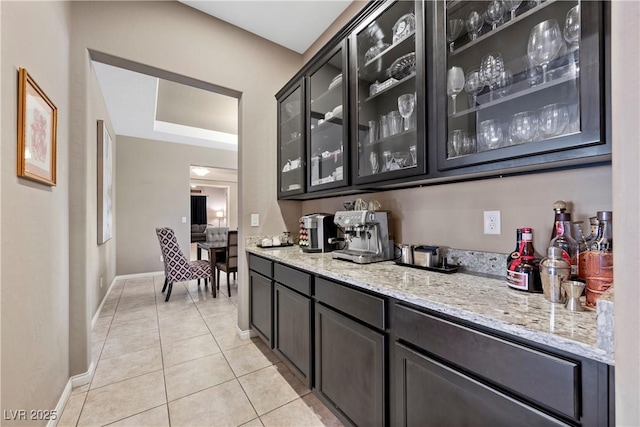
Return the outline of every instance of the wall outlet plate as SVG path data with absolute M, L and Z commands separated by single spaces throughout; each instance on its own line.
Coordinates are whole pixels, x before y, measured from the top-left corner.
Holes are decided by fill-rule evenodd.
M 251 214 L 251 226 L 254 227 L 258 227 L 259 225 L 259 214 Z
M 501 222 L 500 211 L 484 211 L 484 222 L 483 220 L 484 228 L 484 234 L 488 234 L 501 235 Z

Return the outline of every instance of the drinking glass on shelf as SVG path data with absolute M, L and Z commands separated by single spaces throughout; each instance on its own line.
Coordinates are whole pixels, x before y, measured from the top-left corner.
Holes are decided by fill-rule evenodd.
M 454 43 L 460 35 L 465 26 L 465 21 L 462 19 L 449 19 L 447 27 L 447 40 L 449 43 L 449 49 L 452 53 L 454 49 Z
M 478 151 L 483 151 L 496 149 L 501 147 L 504 139 L 501 123 L 497 120 L 491 118 L 490 120 L 486 120 L 480 123 L 478 133 L 478 145 L 479 143 Z
M 523 0 L 503 0 L 504 3 L 507 8 L 510 12 L 510 20 L 511 20 L 515 19 L 516 15 L 515 13 L 518 8 L 521 4 Z
M 485 14 L 486 21 L 492 26 L 492 30 L 495 30 L 499 24 L 503 22 L 506 11 L 506 7 L 504 3 L 500 0 L 492 0 L 488 5 Z
M 368 131 L 369 139 L 369 144 L 371 144 L 375 142 L 378 138 L 378 121 L 374 120 L 369 120 L 368 123 L 369 133 Z
M 371 173 L 373 174 L 378 173 L 380 169 L 380 165 L 377 153 L 378 152 L 372 151 L 369 158 L 371 166 Z
M 462 151 L 461 155 L 465 155 L 472 154 L 476 152 L 476 137 L 470 134 L 467 134 L 466 138 L 464 139 Z
M 538 114 L 533 111 L 525 111 L 513 115 L 509 127 L 509 132 L 514 144 L 524 143 L 533 141 L 537 135 L 538 125 Z
M 478 9 L 474 8 L 469 13 L 465 22 L 465 27 L 469 36 L 472 41 L 476 40 L 484 24 L 484 17 L 482 12 Z
M 504 62 L 500 52 L 494 52 L 483 56 L 480 67 L 480 76 L 485 85 L 489 86 L 490 94 L 490 101 L 493 101 L 493 92 L 496 83 L 500 75 L 504 70 Z
M 417 152 L 416 145 L 411 145 L 409 149 L 410 154 L 412 161 L 412 165 L 417 165 Z
M 506 69 L 500 73 L 496 81 L 496 91 L 499 97 L 503 97 L 510 91 L 513 79 L 512 71 Z
M 465 82 L 465 90 L 469 96 L 469 107 L 473 108 L 477 106 L 477 98 L 478 94 L 482 91 L 485 85 L 480 76 L 479 69 L 475 68 L 467 74 Z
M 539 122 L 538 124 L 541 135 L 547 138 L 562 134 L 569 123 L 569 111 L 567 105 L 563 103 L 555 103 L 543 107 L 539 112 Z
M 384 171 L 388 171 L 391 170 L 393 159 L 392 154 L 390 150 L 385 150 L 383 151 L 383 155 L 384 167 L 385 167 Z
M 543 73 L 542 67 L 537 65 L 533 65 L 527 58 L 526 79 L 530 86 L 532 87 L 542 83 L 542 79 Z
M 541 66 L 543 71 L 543 83 L 547 82 L 547 67 L 550 61 L 556 58 L 563 44 L 563 38 L 557 20 L 551 19 L 538 24 L 531 30 L 527 48 L 527 54 L 532 64 Z
M 382 115 L 380 119 L 380 139 L 382 139 L 386 138 L 390 136 L 390 130 L 389 119 L 387 115 Z
M 409 130 L 414 128 L 414 124 L 412 119 L 412 115 L 415 107 L 415 94 L 404 94 L 398 97 L 398 109 L 400 114 L 404 120 L 404 131 Z
M 463 153 L 463 149 L 465 144 L 466 133 L 462 130 L 456 129 L 449 132 L 448 149 L 448 153 L 447 157 L 451 158 L 459 156 Z
M 456 100 L 457 94 L 463 90 L 465 84 L 465 80 L 464 73 L 461 67 L 454 66 L 448 71 L 447 80 L 447 95 L 452 97 L 452 106 L 453 110 L 452 114 L 456 114 Z

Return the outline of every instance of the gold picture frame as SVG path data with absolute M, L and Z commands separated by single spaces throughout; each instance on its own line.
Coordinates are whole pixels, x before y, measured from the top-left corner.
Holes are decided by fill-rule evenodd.
M 18 176 L 52 186 L 56 186 L 57 180 L 56 174 L 57 136 L 57 108 L 24 68 L 19 68 L 18 133 L 18 151 L 17 172 Z

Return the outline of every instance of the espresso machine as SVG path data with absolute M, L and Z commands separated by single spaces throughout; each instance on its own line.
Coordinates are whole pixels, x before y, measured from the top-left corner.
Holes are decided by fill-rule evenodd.
M 344 241 L 344 248 L 332 252 L 333 258 L 346 260 L 361 264 L 365 264 L 389 260 L 393 259 L 393 243 L 389 238 L 389 223 L 388 212 L 363 210 L 355 210 L 353 211 L 337 211 L 334 217 L 335 224 L 343 231 Z
M 337 235 L 337 231 L 333 215 L 324 213 L 307 214 L 300 218 L 300 232 L 299 245 L 304 252 L 328 252 L 335 249 L 335 243 L 332 242 Z

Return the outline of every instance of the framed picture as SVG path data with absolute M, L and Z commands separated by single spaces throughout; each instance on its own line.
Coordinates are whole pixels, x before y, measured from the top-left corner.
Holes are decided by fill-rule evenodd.
M 19 68 L 18 133 L 18 162 L 17 170 L 18 176 L 26 178 L 52 186 L 56 186 L 57 119 L 57 108 L 28 73 L 25 68 Z
M 97 125 L 98 147 L 97 151 L 98 155 L 97 163 L 98 167 L 98 189 L 97 193 L 98 197 L 98 244 L 102 244 L 111 239 L 113 228 L 113 157 L 112 141 L 106 125 L 103 120 L 98 120 Z

